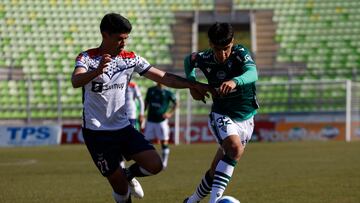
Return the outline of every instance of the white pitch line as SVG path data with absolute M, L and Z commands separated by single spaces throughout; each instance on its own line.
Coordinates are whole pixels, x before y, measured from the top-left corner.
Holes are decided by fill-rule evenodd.
M 0 166 L 6 166 L 21 165 L 29 165 L 34 164 L 38 162 L 36 159 L 30 159 L 28 160 L 20 160 L 13 162 L 3 162 L 1 163 L 0 161 Z

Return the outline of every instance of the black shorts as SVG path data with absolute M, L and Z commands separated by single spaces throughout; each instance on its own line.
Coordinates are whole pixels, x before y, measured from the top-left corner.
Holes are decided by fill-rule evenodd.
M 85 143 L 90 153 L 95 164 L 103 176 L 108 176 L 112 174 L 119 166 L 119 162 L 125 158 L 126 160 L 130 160 L 132 155 L 148 150 L 155 150 L 154 146 L 150 142 L 146 140 L 144 136 L 130 125 L 122 129 L 113 131 L 97 131 L 83 128 L 82 130 Z

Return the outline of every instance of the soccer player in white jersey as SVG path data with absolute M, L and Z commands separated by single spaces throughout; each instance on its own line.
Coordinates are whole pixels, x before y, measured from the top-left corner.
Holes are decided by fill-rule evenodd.
M 131 81 L 128 85 L 126 93 L 126 99 L 127 113 L 130 123 L 139 131 L 144 121 L 144 111 L 145 107 L 144 106 L 144 102 L 142 97 L 141 92 L 138 86 L 135 82 Z M 137 107 L 137 103 L 135 102 L 138 102 L 139 106 L 139 111 L 138 113 Z
M 100 46 L 80 53 L 76 59 L 76 64 L 72 76 L 71 81 L 74 88 L 82 87 L 83 93 L 83 121 L 82 130 L 85 143 L 94 162 L 101 174 L 106 177 L 112 187 L 114 200 L 118 203 L 127 203 L 131 202 L 131 195 L 142 198 L 143 194 L 141 187 L 134 177 L 141 177 L 153 175 L 159 173 L 162 169 L 162 163 L 161 158 L 149 141 L 146 140 L 142 134 L 131 126 L 126 113 L 125 97 L 127 87 L 133 71 L 156 82 L 162 83 L 169 87 L 178 88 L 188 88 L 196 92 L 202 96 L 201 100 L 208 96 L 209 86 L 198 82 L 188 80 L 173 74 L 167 73 L 152 66 L 143 58 L 132 52 L 125 51 L 124 47 L 131 31 L 132 27 L 130 22 L 120 14 L 110 13 L 104 16 L 100 24 L 100 28 L 102 39 Z M 127 170 L 123 170 L 118 163 L 122 160 L 122 156 L 129 160 L 134 160 L 134 162 Z

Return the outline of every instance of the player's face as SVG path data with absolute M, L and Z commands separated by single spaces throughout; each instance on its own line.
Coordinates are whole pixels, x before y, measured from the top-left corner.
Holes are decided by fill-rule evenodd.
M 232 48 L 233 44 L 233 40 L 232 42 L 225 46 L 223 46 L 212 44 L 210 41 L 210 46 L 212 49 L 214 53 L 215 57 L 218 62 L 223 63 L 228 59 L 231 53 Z
M 113 33 L 111 34 L 106 34 L 106 38 L 107 44 L 108 46 L 113 48 L 115 52 L 119 52 L 118 53 L 122 51 L 126 45 L 126 42 L 129 36 L 129 34 L 127 33 Z

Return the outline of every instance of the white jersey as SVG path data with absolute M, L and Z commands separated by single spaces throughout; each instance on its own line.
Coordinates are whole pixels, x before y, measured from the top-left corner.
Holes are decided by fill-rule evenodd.
M 127 111 L 127 115 L 129 118 L 130 119 L 137 119 L 137 113 L 136 100 L 140 101 L 139 102 L 140 110 L 139 114 L 142 115 L 144 115 L 144 104 L 142 96 L 140 90 L 137 85 L 137 84 L 133 82 L 129 82 L 126 93 L 126 101 Z
M 83 88 L 83 127 L 92 130 L 115 130 L 123 128 L 130 124 L 126 112 L 126 107 L 125 102 L 127 86 L 133 72 L 137 72 L 141 75 L 148 71 L 151 66 L 146 60 L 141 57 L 136 55 L 132 52 L 123 51 L 117 56 L 112 58 L 112 60 L 104 73 L 98 76 L 88 83 Z M 102 57 L 99 53 L 99 48 L 94 48 L 81 53 L 79 55 L 76 59 L 76 63 L 75 68 L 82 67 L 88 71 L 92 71 L 97 68 Z

